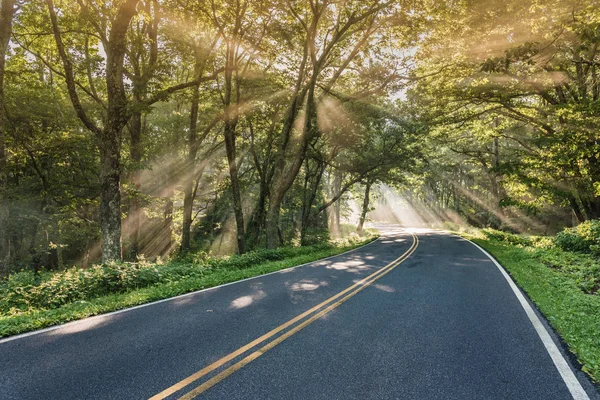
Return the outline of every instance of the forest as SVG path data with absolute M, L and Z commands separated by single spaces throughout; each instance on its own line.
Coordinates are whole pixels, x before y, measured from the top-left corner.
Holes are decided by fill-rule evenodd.
M 461 0 L 442 2 L 431 0 L 0 0 L 0 276 L 19 270 L 61 270 L 72 266 L 85 267 L 104 262 L 166 259 L 198 251 L 220 255 L 317 244 L 355 231 L 360 236 L 368 219 L 401 220 L 403 216 L 376 210 L 399 200 L 427 225 L 450 223 L 545 235 L 600 217 L 600 13 L 594 0 Z

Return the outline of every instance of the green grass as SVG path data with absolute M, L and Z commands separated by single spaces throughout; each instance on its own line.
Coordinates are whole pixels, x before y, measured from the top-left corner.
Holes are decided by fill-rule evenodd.
M 598 258 L 591 255 L 576 253 L 562 250 L 554 245 L 552 238 L 528 237 L 507 234 L 496 231 L 486 230 L 477 233 L 459 233 L 463 236 L 480 245 L 492 254 L 504 267 L 516 282 L 529 296 L 564 340 L 571 351 L 582 365 L 584 370 L 596 382 L 600 382 L 600 296 L 599 290 L 600 270 Z
M 28 274 L 0 283 L 0 337 L 5 337 L 112 311 L 167 298 L 292 267 L 338 254 L 371 242 L 376 236 L 365 239 L 358 239 L 326 245 L 279 249 L 275 251 L 263 251 L 223 259 L 177 260 L 164 265 L 143 264 L 143 266 L 122 264 L 98 267 L 93 273 L 85 275 L 86 270 L 74 269 L 57 273 Z M 43 302 L 50 296 L 43 291 L 49 291 L 63 301 Z M 88 290 L 95 285 L 104 288 L 105 295 L 98 295 L 98 290 Z M 144 283 L 150 283 L 143 288 Z

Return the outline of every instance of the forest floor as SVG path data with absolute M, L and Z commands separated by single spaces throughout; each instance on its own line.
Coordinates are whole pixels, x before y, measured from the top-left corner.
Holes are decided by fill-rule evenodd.
M 596 383 L 600 382 L 600 260 L 594 255 L 561 250 L 553 245 L 551 237 L 533 237 L 513 235 L 491 230 L 476 230 L 470 229 L 466 232 L 454 232 L 459 235 L 471 240 L 491 253 L 535 304 L 559 335 L 582 366 L 582 370 L 589 374 Z
M 160 264 L 143 261 L 132 263 L 118 263 L 93 267 L 88 269 L 73 268 L 56 272 L 40 272 L 24 271 L 11 275 L 0 283 L 0 337 L 10 336 L 168 298 L 293 267 L 340 254 L 370 243 L 379 236 L 373 231 L 367 229 L 365 237 L 352 236 L 348 238 L 318 245 L 264 250 L 223 258 L 207 258 L 205 254 L 193 254 Z

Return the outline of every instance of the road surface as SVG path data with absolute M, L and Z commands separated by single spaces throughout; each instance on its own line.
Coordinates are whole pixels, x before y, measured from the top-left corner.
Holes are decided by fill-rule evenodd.
M 599 399 L 597 391 L 571 361 L 545 322 L 509 282 L 499 267 L 478 248 L 461 238 L 435 231 L 406 231 L 394 226 L 385 226 L 381 239 L 358 250 L 311 264 L 137 308 L 88 319 L 30 335 L 0 341 L 0 399 L 161 399 L 165 398 L 248 399 Z

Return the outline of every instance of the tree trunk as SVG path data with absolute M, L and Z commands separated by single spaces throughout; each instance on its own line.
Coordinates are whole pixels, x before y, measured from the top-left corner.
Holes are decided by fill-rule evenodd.
M 141 140 L 142 134 L 142 112 L 136 111 L 132 116 L 130 124 L 130 156 L 134 169 L 131 175 L 131 180 L 134 187 L 134 193 L 131 201 L 129 215 L 131 227 L 130 241 L 131 241 L 129 254 L 135 260 L 139 253 L 140 249 L 140 243 L 141 211 L 139 195 L 141 187 L 141 171 L 140 167 L 142 156 Z
M 568 198 L 572 209 L 579 223 L 585 222 L 586 218 L 586 217 L 579 203 L 574 195 L 570 195 Z
M 306 231 L 309 227 L 311 222 L 312 212 L 312 207 L 315 202 L 320 185 L 325 169 L 325 165 L 322 161 L 317 161 L 317 170 L 315 173 L 313 182 L 308 181 L 309 185 L 307 195 L 305 196 L 304 203 L 302 208 L 301 231 L 301 244 L 304 245 L 306 238 Z M 307 164 L 307 174 L 308 172 L 308 162 Z M 309 176 L 306 178 L 310 178 L 310 174 Z
M 267 212 L 266 221 L 266 240 L 267 248 L 275 248 L 283 244 L 280 239 L 279 230 L 279 219 L 280 213 L 281 199 L 275 199 L 272 197 L 270 197 L 269 202 L 269 207 Z
M 134 105 L 129 125 L 130 131 L 130 157 L 134 168 L 131 175 L 131 182 L 134 187 L 134 195 L 131 200 L 128 219 L 131 227 L 129 240 L 131 241 L 129 255 L 136 259 L 140 250 L 140 232 L 144 217 L 140 203 L 141 176 L 142 168 L 141 163 L 143 154 L 142 143 L 142 136 L 144 132 L 144 114 L 141 106 L 147 97 L 148 84 L 155 74 L 155 69 L 158 58 L 158 28 L 161 18 L 161 13 L 158 8 L 158 2 L 144 2 L 140 6 L 151 19 L 144 30 L 131 33 L 140 35 L 136 38 L 132 38 L 133 45 L 129 55 L 133 74 L 132 84 Z M 149 44 L 149 48 L 146 53 L 145 47 L 141 45 L 142 39 L 146 34 Z
M 599 219 L 600 217 L 600 197 L 598 197 L 594 196 L 589 202 L 590 206 L 589 205 L 590 210 L 589 215 L 590 219 Z
M 238 171 L 238 165 L 236 143 L 236 126 L 238 121 L 237 106 L 239 99 L 239 85 L 236 84 L 237 99 L 234 106 L 231 100 L 233 88 L 233 74 L 235 59 L 235 48 L 232 41 L 228 45 L 227 58 L 225 70 L 224 117 L 224 135 L 226 151 L 229 167 L 229 172 L 231 184 L 233 207 L 235 216 L 238 254 L 243 254 L 245 251 L 245 229 L 240 185 Z
M 261 229 L 265 226 L 266 210 L 266 201 L 268 194 L 268 183 L 261 179 L 259 190 L 259 194 L 254 211 L 248 223 L 247 234 L 247 245 L 251 248 L 257 245 L 260 241 Z
M 229 165 L 229 171 L 231 183 L 233 206 L 236 223 L 237 245 L 239 254 L 243 254 L 245 251 L 245 233 L 243 211 L 241 196 L 241 193 L 236 155 L 235 140 L 235 126 L 226 120 L 225 125 L 225 141 L 227 157 Z
M 341 195 L 333 204 L 333 209 L 330 218 L 331 225 L 330 230 L 332 237 L 336 238 L 340 236 L 340 232 L 341 212 Z M 343 173 L 338 169 L 336 169 L 333 174 L 332 190 L 331 191 L 332 198 L 338 196 L 342 189 Z
M 170 166 L 165 176 L 164 186 L 166 189 L 164 193 L 165 201 L 163 212 L 163 228 L 159 234 L 164 238 L 160 241 L 163 245 L 160 251 L 160 256 L 168 256 L 172 249 L 173 218 L 174 204 L 173 200 L 174 192 L 172 181 L 172 170 Z
M 363 228 L 369 208 L 370 196 L 370 191 L 372 183 L 369 179 L 366 184 L 365 189 L 365 193 L 363 203 L 362 210 L 357 229 L 358 234 L 362 236 L 363 232 Z
M 140 0 L 125 0 L 118 8 L 113 19 L 105 48 L 106 56 L 106 72 L 107 106 L 104 128 L 100 129 L 93 120 L 89 118 L 79 98 L 72 63 L 64 45 L 53 0 L 46 0 L 58 53 L 63 63 L 68 93 L 77 115 L 84 125 L 97 136 L 100 155 L 100 176 L 101 198 L 100 210 L 102 241 L 102 261 L 120 260 L 122 256 L 121 251 L 121 216 L 120 169 L 121 131 L 129 120 L 128 101 L 125 90 L 124 75 L 124 61 L 127 48 L 127 34 L 131 20 L 137 13 L 137 6 Z
M 191 230 L 193 207 L 194 199 L 193 192 L 195 174 L 190 172 L 184 184 L 184 194 L 183 217 L 182 236 L 181 251 L 189 251 L 191 246 Z M 190 107 L 190 119 L 188 145 L 187 167 L 187 171 L 194 171 L 198 147 L 196 142 L 197 140 L 197 125 L 199 101 L 199 86 L 195 86 L 193 89 L 191 106 Z
M 269 191 L 269 206 L 266 217 L 266 242 L 267 248 L 275 248 L 282 244 L 281 235 L 279 229 L 279 217 L 281 205 L 285 193 L 294 180 L 296 175 L 294 175 L 289 183 L 285 181 L 284 171 L 286 164 L 285 158 L 294 124 L 300 110 L 307 91 L 301 89 L 302 84 L 304 77 L 306 64 L 308 57 L 308 40 L 304 47 L 304 51 L 294 92 L 282 130 L 280 150 L 274 169 L 274 176 L 271 189 Z M 304 156 L 302 153 L 302 157 L 297 166 L 298 172 Z M 309 113 L 305 113 L 305 118 L 309 117 Z M 312 88 L 314 94 L 314 84 Z
M 10 38 L 12 33 L 12 22 L 15 11 L 15 0 L 2 0 L 0 7 L 0 275 L 7 270 L 7 266 L 10 261 L 9 240 L 7 227 L 9 214 L 7 194 L 7 166 L 5 142 L 5 132 L 7 129 L 7 117 L 5 108 L 4 91 L 4 76 L 6 60 L 6 54 L 9 47 Z
M 494 165 L 493 182 L 494 194 L 496 198 L 495 205 L 500 215 L 505 215 L 505 210 L 499 203 L 507 196 L 506 191 L 502 183 L 501 179 L 502 175 L 500 172 L 501 162 L 500 154 L 499 137 L 494 137 L 493 142 Z
M 284 197 L 287 192 L 292 185 L 299 172 L 305 157 L 308 144 L 310 140 L 312 128 L 312 120 L 315 115 L 314 93 L 316 82 L 314 78 L 308 89 L 305 111 L 303 128 L 296 143 L 292 143 L 290 148 L 287 142 L 283 144 L 283 150 L 280 154 L 277 164 L 273 187 L 270 192 L 269 207 L 267 215 L 267 248 L 277 248 L 281 243 L 279 233 L 279 217 L 281 205 Z M 297 105 L 298 98 L 292 104 L 292 108 Z
M 120 183 L 120 167 L 121 133 L 129 118 L 127 107 L 128 103 L 125 91 L 124 80 L 124 61 L 127 48 L 127 34 L 130 22 L 137 12 L 136 8 L 139 0 L 127 0 L 118 10 L 110 31 L 106 62 L 106 78 L 108 102 L 106 124 L 100 136 L 100 161 L 101 165 L 100 180 L 102 193 L 101 200 L 102 261 L 106 262 L 112 260 L 121 260 L 121 206 Z
M 113 125 L 113 129 L 108 129 L 103 133 L 100 143 L 100 173 L 101 203 L 100 207 L 101 217 L 102 249 L 102 261 L 121 260 L 121 218 L 120 169 L 120 129 Z

